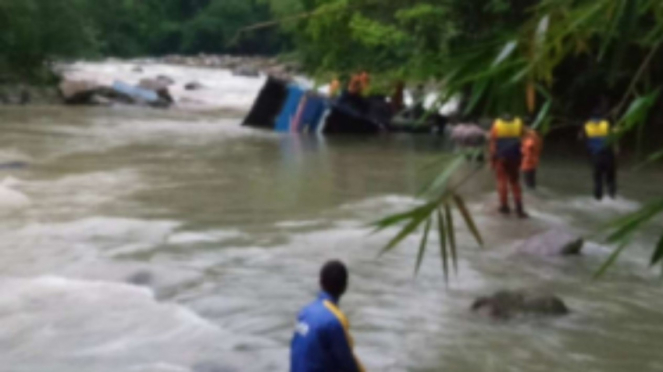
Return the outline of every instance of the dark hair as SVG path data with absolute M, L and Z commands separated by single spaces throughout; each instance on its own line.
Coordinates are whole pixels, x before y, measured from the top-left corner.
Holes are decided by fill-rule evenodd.
M 320 274 L 320 284 L 323 290 L 338 300 L 345 292 L 347 288 L 348 278 L 348 272 L 346 266 L 341 261 L 335 260 L 326 263 L 322 268 Z

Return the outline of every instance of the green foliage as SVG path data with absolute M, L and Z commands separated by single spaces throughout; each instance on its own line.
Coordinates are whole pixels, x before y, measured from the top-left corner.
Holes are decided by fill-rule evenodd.
M 47 71 L 47 63 L 53 59 L 76 58 L 83 56 L 112 56 L 127 57 L 170 54 L 225 53 L 261 54 L 278 52 L 283 45 L 285 38 L 278 32 L 270 31 L 235 37 L 242 27 L 271 18 L 269 6 L 260 0 L 0 0 L 0 77 L 20 79 L 35 78 Z
M 5 80 L 22 79 L 39 80 L 45 76 L 43 67 L 45 63 L 54 58 L 77 56 L 82 55 L 93 46 L 93 39 L 90 24 L 82 11 L 82 0 L 1 0 L 0 5 L 0 77 Z
M 614 221 L 608 225 L 603 229 L 609 233 L 606 242 L 618 245 L 604 265 L 599 270 L 595 276 L 601 278 L 628 246 L 631 240 L 636 233 L 646 225 L 650 223 L 659 215 L 663 214 L 663 199 L 658 199 L 650 203 L 639 210 Z M 663 261 L 663 234 L 654 250 L 651 260 L 651 265 L 653 266 Z

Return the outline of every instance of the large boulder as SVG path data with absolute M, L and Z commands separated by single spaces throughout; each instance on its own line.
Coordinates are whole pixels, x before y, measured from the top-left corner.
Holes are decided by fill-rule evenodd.
M 58 87 L 60 92 L 66 104 L 89 104 L 93 96 L 99 92 L 100 86 L 98 83 L 86 80 L 63 80 Z
M 166 106 L 172 104 L 174 101 L 169 91 L 168 87 L 170 84 L 166 81 L 158 77 L 157 79 L 143 79 L 139 81 L 138 87 L 152 91 L 156 93 Z
M 576 255 L 580 254 L 584 244 L 583 238 L 562 229 L 553 229 L 543 233 L 532 237 L 525 241 L 521 246 L 517 248 L 517 253 L 522 253 L 543 256 L 563 256 Z
M 474 302 L 471 308 L 472 311 L 494 319 L 502 320 L 509 319 L 520 316 L 537 316 L 541 317 L 558 316 L 562 316 L 568 314 L 569 310 L 565 303 L 558 297 L 553 294 L 524 290 L 518 291 L 500 291 L 491 296 L 481 297 Z

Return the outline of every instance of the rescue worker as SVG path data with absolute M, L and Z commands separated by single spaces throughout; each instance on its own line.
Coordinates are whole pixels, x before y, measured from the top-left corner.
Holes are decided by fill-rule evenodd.
M 511 209 L 508 202 L 508 189 L 511 188 L 512 193 L 518 217 L 523 218 L 529 217 L 524 211 L 520 181 L 520 171 L 522 159 L 522 140 L 525 130 L 523 122 L 520 118 L 515 118 L 510 115 L 504 115 L 496 120 L 491 131 L 490 138 L 490 150 L 493 167 L 496 173 L 498 191 L 500 202 L 499 212 L 506 215 L 511 214 Z
M 353 75 L 350 80 L 348 87 L 348 93 L 352 95 L 363 96 L 368 89 L 370 82 L 370 77 L 367 72 L 361 72 L 363 73 Z
M 348 272 L 344 264 L 339 261 L 330 261 L 323 266 L 320 275 L 320 283 L 322 290 L 317 299 L 306 307 L 299 313 L 291 348 L 291 372 L 363 372 L 364 369 L 353 353 L 353 342 L 349 332 L 349 324 L 347 318 L 338 307 L 339 300 L 346 290 L 348 279 Z
M 540 155 L 543 147 L 543 141 L 535 129 L 527 129 L 523 140 L 522 151 L 523 159 L 521 168 L 523 173 L 524 181 L 525 185 L 531 190 L 535 190 L 537 185 L 536 178 L 536 174 L 540 159 Z
M 604 196 L 604 189 L 606 185 L 608 194 L 611 198 L 615 198 L 617 192 L 616 175 L 617 169 L 615 152 L 613 147 L 609 142 L 609 137 L 612 132 L 610 122 L 599 113 L 595 112 L 590 120 L 585 125 L 582 134 L 586 140 L 587 146 L 591 159 L 593 171 L 594 197 L 598 200 L 602 200 Z

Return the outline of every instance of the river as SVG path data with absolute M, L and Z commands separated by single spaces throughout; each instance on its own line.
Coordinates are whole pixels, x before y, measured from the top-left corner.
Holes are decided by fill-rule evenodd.
M 583 234 L 592 234 L 603 222 L 634 209 L 661 192 L 663 173 L 650 170 L 621 172 L 622 198 L 598 204 L 589 197 L 589 170 L 581 157 L 548 153 L 544 158 L 539 191 L 526 196 L 532 218 L 527 221 L 497 217 L 490 173 L 482 172 L 463 190 L 488 244 L 481 251 L 463 228 L 459 227 L 460 269 L 446 287 L 433 238 L 419 277 L 412 276 L 418 239 L 414 236 L 393 252 L 378 259 L 377 254 L 396 230 L 371 235 L 370 221 L 418 204 L 414 197 L 431 174 L 430 163 L 445 155 L 441 139 L 404 136 L 318 138 L 284 135 L 240 127 L 241 113 L 248 108 L 262 81 L 231 77 L 227 72 L 148 64 L 145 73 L 170 73 L 179 84 L 198 79 L 210 89 L 186 101 L 193 105 L 168 111 L 139 108 L 90 108 L 40 107 L 0 109 L 0 162 L 27 161 L 26 169 L 0 170 L 0 364 L 3 371 L 96 372 L 156 372 L 287 371 L 290 341 L 297 310 L 316 296 L 318 269 L 326 259 L 342 258 L 351 270 L 350 291 L 341 303 L 352 323 L 358 354 L 370 371 L 602 372 L 663 371 L 663 286 L 658 270 L 647 269 L 647 259 L 660 225 L 638 235 L 622 260 L 601 281 L 591 281 L 592 274 L 609 255 L 610 249 L 590 240 L 584 256 L 565 260 L 525 258 L 513 254 L 517 242 L 552 226 L 563 226 Z M 566 300 L 572 315 L 561 319 L 496 322 L 475 317 L 467 311 L 475 297 L 506 288 L 534 288 L 554 291 Z M 105 76 L 128 72 L 129 64 L 113 63 L 76 65 L 71 73 Z

